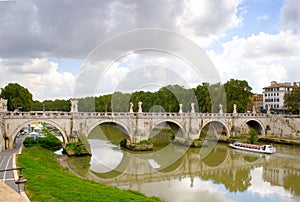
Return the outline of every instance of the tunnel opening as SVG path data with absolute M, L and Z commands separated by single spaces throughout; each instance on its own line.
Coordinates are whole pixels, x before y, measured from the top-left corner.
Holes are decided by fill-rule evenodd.
M 200 133 L 199 137 L 204 139 L 207 138 L 217 139 L 222 138 L 226 138 L 227 136 L 227 129 L 224 124 L 218 121 L 212 121 L 208 123 L 202 128 L 202 129 Z
M 184 138 L 184 134 L 182 130 L 179 125 L 175 123 L 170 121 L 166 121 L 156 125 L 150 132 L 149 136 L 149 140 L 152 142 L 155 147 L 160 147 L 165 146 L 169 144 L 176 138 Z
M 23 124 L 16 128 L 15 132 L 14 132 L 11 140 L 8 137 L 8 141 L 13 141 L 12 142 L 12 147 L 14 148 L 15 147 L 18 140 L 18 139 L 22 139 L 22 142 L 24 139 L 25 143 L 29 140 L 29 142 L 35 140 L 48 137 L 47 140 L 48 144 L 50 149 L 51 145 L 51 141 L 49 136 L 53 136 L 53 141 L 56 137 L 61 143 L 61 145 L 66 144 L 67 140 L 65 135 L 61 133 L 61 132 L 58 127 L 51 123 L 43 121 L 30 121 Z M 43 141 L 39 141 L 40 143 Z
M 256 132 L 258 136 L 262 136 L 263 134 L 263 132 L 262 127 L 260 123 L 254 120 L 249 120 L 251 121 L 247 121 L 246 123 L 248 127 L 248 132 L 250 129 L 254 129 Z
M 98 125 L 94 128 L 92 130 L 89 134 L 88 137 L 88 139 L 94 139 L 107 140 L 114 145 L 119 146 L 121 141 L 124 139 L 130 141 L 130 138 L 125 128 L 119 124 L 114 122 L 106 122 Z

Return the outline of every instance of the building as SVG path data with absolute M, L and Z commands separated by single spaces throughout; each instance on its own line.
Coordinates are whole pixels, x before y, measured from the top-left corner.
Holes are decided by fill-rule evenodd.
M 299 87 L 300 83 L 300 82 L 296 82 L 292 83 L 288 82 L 282 83 L 277 83 L 276 81 L 272 81 L 270 86 L 264 87 L 263 90 L 263 107 L 264 109 L 268 109 L 268 106 L 270 106 L 271 110 L 276 111 L 280 113 L 284 113 L 286 112 L 286 108 L 284 104 L 284 95 L 289 92 L 293 91 L 295 88 Z
M 263 106 L 263 94 L 254 94 L 252 95 L 253 101 L 253 105 L 256 111 L 259 111 Z

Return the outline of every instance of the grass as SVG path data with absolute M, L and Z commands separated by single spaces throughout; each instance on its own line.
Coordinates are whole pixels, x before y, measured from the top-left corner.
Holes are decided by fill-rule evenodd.
M 134 191 L 128 191 L 122 190 L 85 179 L 77 177 L 66 169 L 61 166 L 56 158 L 56 155 L 49 150 L 37 146 L 24 148 L 22 154 L 18 156 L 18 166 L 25 167 L 25 168 L 22 172 L 23 176 L 27 179 L 26 188 L 26 192 L 30 200 L 43 202 L 44 201 L 92 201 L 161 201 L 156 197 L 147 197 L 141 193 Z

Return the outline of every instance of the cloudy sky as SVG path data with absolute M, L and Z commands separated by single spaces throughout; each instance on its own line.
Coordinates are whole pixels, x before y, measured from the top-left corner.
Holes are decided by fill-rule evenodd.
M 270 81 L 275 80 L 279 82 L 300 81 L 300 4 L 298 0 L 164 0 L 160 1 L 146 0 L 106 0 L 97 1 L 63 0 L 59 1 L 53 0 L 0 0 L 0 88 L 4 87 L 9 83 L 18 83 L 30 90 L 35 100 L 56 99 L 67 99 L 76 95 L 76 89 L 81 89 L 80 95 L 94 95 L 108 93 L 118 90 L 125 90 L 154 89 L 163 85 L 177 83 L 192 87 L 205 81 L 211 81 L 205 72 L 205 68 L 217 73 L 219 81 L 225 82 L 231 78 L 247 80 L 254 93 L 261 93 L 263 87 L 269 85 Z M 194 63 L 187 57 L 183 57 L 172 49 L 181 43 L 190 44 L 194 43 L 207 54 L 216 69 L 206 66 L 195 72 Z M 124 34 L 147 28 L 161 29 L 164 36 L 160 34 L 156 38 L 151 32 L 142 36 L 123 38 Z M 185 39 L 173 37 L 171 32 L 179 35 Z M 166 29 L 170 36 L 165 36 Z M 160 42 L 165 47 L 159 46 Z M 159 50 L 154 48 L 158 46 Z

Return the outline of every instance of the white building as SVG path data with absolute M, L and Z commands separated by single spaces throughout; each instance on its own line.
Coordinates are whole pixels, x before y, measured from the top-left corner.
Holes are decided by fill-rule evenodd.
M 299 87 L 300 82 L 294 82 L 293 84 L 289 82 L 281 83 L 277 83 L 276 81 L 272 81 L 270 86 L 266 87 L 263 88 L 263 105 L 264 109 L 267 109 L 269 105 L 271 109 L 283 112 L 285 112 L 286 108 L 284 105 L 284 95 L 288 92 L 292 91 L 296 88 Z

